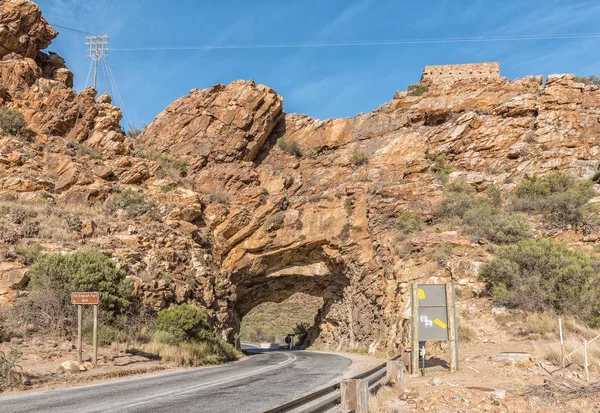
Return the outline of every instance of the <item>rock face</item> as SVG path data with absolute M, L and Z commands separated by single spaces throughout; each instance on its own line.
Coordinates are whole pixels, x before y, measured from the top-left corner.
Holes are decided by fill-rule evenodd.
M 0 11 L 0 43 L 3 45 L 0 48 L 0 58 L 12 53 L 18 54 L 28 58 L 35 59 L 39 51 L 49 46 L 52 40 L 56 37 L 57 33 L 46 21 L 42 16 L 38 7 L 32 2 L 25 0 L 5 0 Z
M 121 111 L 90 88 L 78 94 L 70 88 L 70 77 L 58 56 L 40 51 L 55 34 L 29 1 L 12 1 L 0 3 L 0 16 L 29 15 L 21 20 L 2 16 L 2 34 L 19 40 L 25 32 L 29 35 L 0 61 L 2 103 L 22 111 L 28 123 L 27 136 L 0 136 L 0 191 L 24 201 L 42 197 L 56 203 L 91 204 L 101 208 L 125 188 L 144 194 L 155 206 L 135 219 L 118 210 L 109 218 L 90 217 L 75 229 L 78 243 L 103 250 L 127 270 L 135 285 L 135 296 L 154 310 L 187 301 L 205 308 L 217 328 L 233 342 L 242 317 L 261 302 L 280 302 L 299 292 L 324 298 L 309 339 L 331 349 L 364 345 L 373 349 L 400 345 L 405 339 L 408 282 L 455 280 L 460 288 L 478 291 L 477 270 L 490 254 L 458 232 L 416 232 L 408 244 L 412 251 L 423 251 L 441 245 L 452 245 L 455 250 L 443 265 L 423 255 L 402 253 L 398 246 L 403 235 L 394 220 L 402 211 L 415 210 L 430 217 L 444 187 L 433 171 L 436 158 L 442 154 L 454 170 L 449 179 L 463 178 L 482 190 L 495 184 L 508 193 L 526 176 L 560 170 L 584 179 L 594 175 L 600 161 L 600 89 L 574 82 L 573 75 L 539 76 L 510 81 L 497 76 L 457 79 L 437 86 L 434 81 L 423 97 L 398 92 L 393 100 L 373 112 L 350 119 L 317 120 L 303 115 L 283 114 L 283 99 L 268 87 L 244 80 L 194 91 L 169 105 L 134 143 L 120 128 Z M 50 250 L 76 250 L 79 246 L 53 244 Z
M 154 121 L 140 139 L 147 147 L 160 152 L 166 152 L 185 160 L 194 168 L 200 169 L 208 162 L 216 162 L 253 161 L 282 114 L 284 101 L 271 89 L 262 85 L 257 85 L 252 81 L 236 81 L 227 86 L 218 84 L 207 90 L 192 90 L 190 95 L 171 103 Z

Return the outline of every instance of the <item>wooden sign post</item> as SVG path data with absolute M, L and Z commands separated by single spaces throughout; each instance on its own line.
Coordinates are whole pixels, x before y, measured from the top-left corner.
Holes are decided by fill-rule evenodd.
M 98 316 L 98 308 L 100 293 L 98 292 L 75 292 L 71 294 L 71 300 L 73 304 L 78 306 L 78 362 L 82 364 L 82 346 L 83 342 L 82 335 L 82 313 L 83 305 L 93 305 L 93 359 L 94 366 L 97 366 L 97 338 Z
M 412 374 L 416 373 L 419 368 L 420 343 L 428 341 L 449 341 L 449 364 L 451 373 L 458 369 L 458 341 L 454 284 L 415 284 L 411 286 L 411 300 L 412 320 L 411 327 L 412 341 L 411 360 Z

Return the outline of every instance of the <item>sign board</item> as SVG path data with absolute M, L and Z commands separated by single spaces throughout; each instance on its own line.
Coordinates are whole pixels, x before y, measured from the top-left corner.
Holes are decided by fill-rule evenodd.
M 99 292 L 75 292 L 71 294 L 71 300 L 72 304 L 83 305 L 95 305 L 99 304 L 99 300 L 100 294 Z
M 445 284 L 419 284 L 417 288 L 419 324 L 419 341 L 445 341 L 449 340 L 448 329 L 448 316 L 446 298 L 446 288 Z

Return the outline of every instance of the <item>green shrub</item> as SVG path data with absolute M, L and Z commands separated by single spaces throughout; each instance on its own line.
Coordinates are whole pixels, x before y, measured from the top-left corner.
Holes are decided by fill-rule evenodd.
M 554 173 L 543 177 L 535 176 L 525 180 L 516 188 L 515 193 L 516 197 L 513 201 L 513 208 L 519 211 L 532 212 L 544 214 L 557 226 L 565 227 L 570 225 L 574 228 L 582 227 L 586 222 L 586 212 L 584 207 L 595 194 L 592 182 L 588 181 L 577 182 L 574 177 L 560 173 Z
M 508 244 L 532 237 L 531 227 L 525 215 L 512 213 L 507 213 L 503 207 L 502 191 L 496 187 L 489 188 L 485 193 L 477 195 L 473 187 L 460 181 L 456 181 L 446 187 L 446 192 L 444 197 L 437 207 L 437 217 L 457 220 L 465 232 L 477 238 L 485 238 L 494 243 L 501 244 Z
M 598 170 L 598 172 L 597 170 L 593 176 L 592 175 L 591 181 L 595 182 L 597 183 L 600 179 L 600 170 Z
M 425 85 L 418 83 L 416 84 L 410 84 L 408 87 L 408 94 L 411 96 L 420 96 L 424 94 L 425 92 L 429 91 L 429 87 Z
M 444 198 L 442 200 L 437 207 L 436 216 L 443 218 L 450 218 L 457 217 L 462 218 L 467 211 L 473 207 L 476 201 L 476 189 L 461 180 L 457 180 L 447 186 Z
M 597 263 L 593 262 L 590 257 L 580 252 L 571 250 L 558 242 L 548 239 L 528 239 L 516 244 L 499 248 L 494 259 L 482 266 L 480 273 L 481 279 L 487 283 L 487 290 L 496 301 L 516 308 L 537 312 L 555 311 L 559 313 L 576 315 L 589 322 L 592 316 L 597 316 L 600 309 L 600 278 L 597 272 Z
M 396 219 L 396 222 L 401 231 L 405 234 L 409 234 L 416 231 L 422 230 L 424 226 L 424 220 L 421 213 L 413 211 L 404 211 L 400 213 Z
M 167 170 L 173 170 L 177 171 L 180 175 L 185 177 L 187 174 L 187 165 L 185 162 L 170 158 L 165 155 L 161 155 L 159 159 L 159 163 L 162 169 Z
M 114 327 L 109 325 L 102 325 L 98 327 L 97 335 L 98 339 L 98 345 L 103 346 L 108 346 L 115 342 L 120 342 L 125 340 L 126 335 L 122 328 L 118 327 Z
M 298 158 L 302 158 L 302 149 L 298 142 L 294 140 L 289 140 L 289 141 L 284 138 L 280 138 L 276 141 L 280 149 L 289 154 Z
M 125 190 L 113 196 L 109 203 L 109 208 L 113 213 L 120 209 L 124 210 L 128 217 L 136 217 L 144 214 L 153 208 L 154 204 L 147 200 L 146 196 L 143 193 L 134 191 L 130 189 L 125 189 Z
M 32 265 L 28 273 L 30 280 L 30 288 L 35 292 L 48 295 L 45 299 L 50 300 L 52 295 L 56 297 L 49 305 L 56 307 L 64 306 L 73 307 L 70 303 L 70 293 L 80 291 L 97 291 L 101 293 L 100 308 L 109 320 L 114 320 L 119 314 L 123 314 L 130 304 L 132 286 L 124 271 L 117 268 L 111 260 L 99 251 L 90 250 L 71 254 L 49 254 L 39 259 L 36 263 Z M 57 312 L 69 313 L 69 309 L 56 308 Z
M 157 332 L 155 337 L 159 342 L 163 342 L 169 344 L 176 344 L 205 337 L 207 333 L 211 332 L 206 313 L 195 307 L 185 304 L 181 304 L 169 309 L 165 309 L 158 312 L 156 324 Z
M 96 150 L 91 148 L 85 144 L 75 140 L 69 142 L 69 144 L 76 152 L 79 157 L 88 156 L 92 159 L 102 159 L 102 156 L 100 152 Z
M 355 150 L 352 154 L 350 158 L 351 163 L 358 166 L 368 163 L 369 157 L 369 156 L 366 152 L 359 150 Z
M 435 157 L 432 164 L 430 168 L 433 173 L 437 175 L 446 176 L 453 172 L 454 168 L 449 164 L 448 164 L 446 160 L 445 155 L 441 154 Z
M 587 85 L 600 85 L 600 77 L 599 77 L 594 74 L 593 74 L 588 77 L 584 76 L 575 76 L 574 81 L 579 83 L 583 83 Z
M 36 242 L 29 245 L 18 245 L 16 248 L 16 252 L 18 261 L 25 265 L 31 265 L 38 261 L 41 256 L 43 249 L 39 243 Z
M 430 250 L 425 253 L 425 256 L 429 259 L 436 262 L 443 268 L 447 266 L 450 261 L 453 252 L 451 244 L 438 244 Z
M 171 183 L 170 184 L 162 185 L 160 188 L 161 191 L 167 193 L 165 192 L 170 192 L 176 189 L 177 186 L 175 184 Z
M 494 243 L 503 244 L 507 244 L 516 242 L 532 236 L 530 225 L 526 218 L 523 214 L 508 214 L 504 212 L 499 208 L 487 203 L 483 203 L 470 209 L 464 214 L 463 221 L 467 226 L 467 232 L 479 238 L 483 237 Z
M 19 133 L 26 125 L 25 119 L 22 114 L 18 110 L 14 109 L 10 109 L 4 106 L 0 106 L 0 128 L 7 134 L 11 135 L 15 135 Z
M 214 364 L 236 359 L 239 355 L 235 348 L 215 335 L 210 326 L 205 312 L 193 306 L 182 304 L 172 308 L 159 311 L 156 321 L 156 330 L 150 343 L 145 347 L 147 351 L 159 354 L 164 361 L 172 361 L 185 366 L 196 366 L 204 364 Z

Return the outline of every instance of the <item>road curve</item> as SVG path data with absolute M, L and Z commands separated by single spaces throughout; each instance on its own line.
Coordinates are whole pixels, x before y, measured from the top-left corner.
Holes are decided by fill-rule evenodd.
M 174 412 L 183 413 L 187 412 L 200 413 L 232 412 L 259 413 L 292 400 L 340 378 L 345 369 L 352 363 L 349 359 L 337 355 L 300 351 L 258 351 L 257 354 L 239 362 L 217 367 L 201 368 L 77 387 L 0 397 L 0 412 L 5 413 L 61 413 L 71 411 L 81 413 L 99 413 L 120 412 L 127 413 Z

